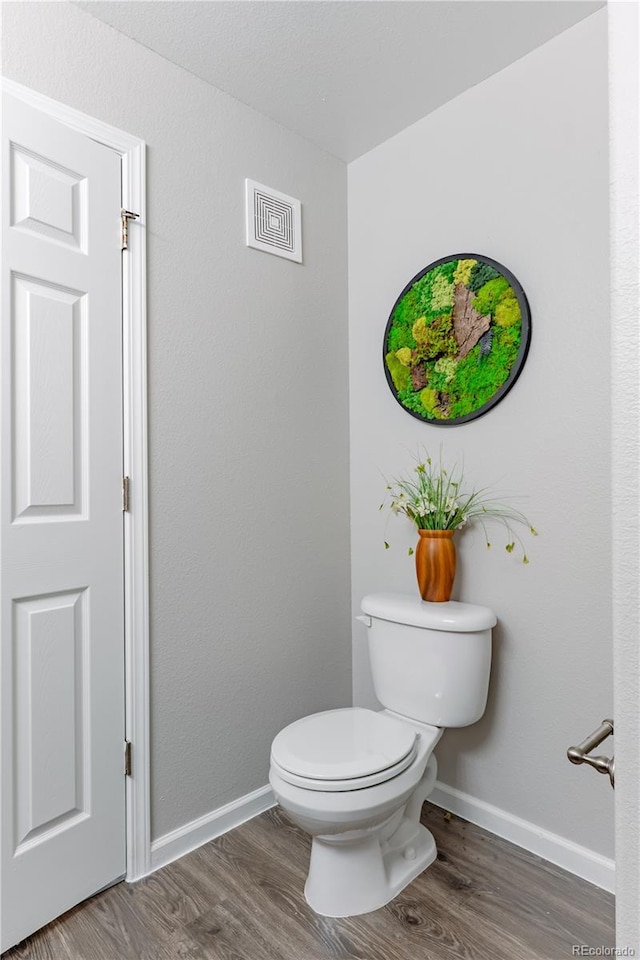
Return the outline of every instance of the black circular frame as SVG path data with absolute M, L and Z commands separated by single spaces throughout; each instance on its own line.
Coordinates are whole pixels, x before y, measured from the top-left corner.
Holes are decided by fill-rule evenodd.
M 473 253 L 461 253 L 441 258 L 431 263 L 412 278 L 397 298 L 389 315 L 384 334 L 382 356 L 386 380 L 395 399 L 405 412 L 422 422 L 436 426 L 455 426 L 475 419 L 485 414 L 499 403 L 513 386 L 521 372 L 528 354 L 531 337 L 531 314 L 528 301 L 521 285 L 511 271 L 498 262 L 486 256 Z M 401 300 L 418 281 L 433 269 L 451 260 L 475 259 L 492 267 L 508 280 L 515 294 L 520 308 L 522 325 L 519 351 L 506 381 L 483 406 L 465 416 L 451 419 L 426 418 L 406 407 L 399 398 L 385 359 L 388 352 L 387 342 L 393 321 L 394 312 Z

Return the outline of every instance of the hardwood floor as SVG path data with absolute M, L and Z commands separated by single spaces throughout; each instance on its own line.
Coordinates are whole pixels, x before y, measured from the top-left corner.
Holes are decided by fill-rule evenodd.
M 614 947 L 613 896 L 454 816 L 447 820 L 442 810 L 425 803 L 422 820 L 434 834 L 439 850 L 438 860 L 386 907 L 361 917 L 339 920 L 318 917 L 306 904 L 303 893 L 310 841 L 275 808 L 133 885 L 121 883 L 83 903 L 4 955 L 4 960 L 331 960 L 563 960 L 572 956 L 572 946 Z

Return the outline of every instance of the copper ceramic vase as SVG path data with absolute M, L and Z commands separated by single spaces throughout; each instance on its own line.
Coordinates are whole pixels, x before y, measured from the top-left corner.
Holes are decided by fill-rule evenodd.
M 415 557 L 416 561 L 416 570 L 420 594 L 424 601 L 435 602 L 445 602 L 450 600 L 456 569 L 456 552 L 453 540 L 454 530 L 430 530 L 418 529 L 420 538 L 417 545 Z

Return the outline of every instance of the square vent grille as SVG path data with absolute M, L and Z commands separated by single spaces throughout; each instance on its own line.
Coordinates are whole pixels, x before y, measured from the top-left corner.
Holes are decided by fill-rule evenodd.
M 302 262 L 301 223 L 301 205 L 300 201 L 247 178 L 246 183 L 246 212 L 247 242 L 248 246 L 298 262 Z

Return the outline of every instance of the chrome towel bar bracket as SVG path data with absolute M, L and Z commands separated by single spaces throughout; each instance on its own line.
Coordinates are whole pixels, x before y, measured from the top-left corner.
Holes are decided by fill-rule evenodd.
M 612 787 L 614 787 L 614 757 L 608 758 L 600 755 L 590 756 L 590 752 L 594 749 L 608 737 L 614 733 L 614 720 L 604 719 L 598 729 L 578 745 L 569 747 L 567 754 L 569 760 L 575 764 L 586 763 L 601 773 L 608 774 Z

